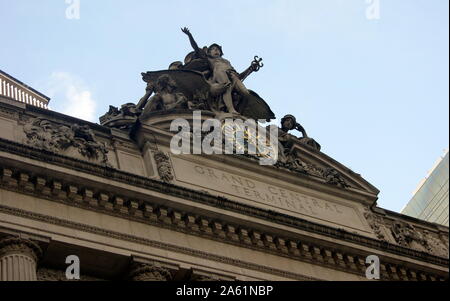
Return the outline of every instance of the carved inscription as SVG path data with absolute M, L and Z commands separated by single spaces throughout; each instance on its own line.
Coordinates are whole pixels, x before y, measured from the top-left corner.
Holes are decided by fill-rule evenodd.
M 305 195 L 282 187 L 241 176 L 214 168 L 205 166 L 182 160 L 178 158 L 174 158 L 174 167 L 176 178 L 179 181 L 191 184 L 219 192 L 238 197 L 238 200 L 245 199 L 272 207 L 281 209 L 333 223 L 367 231 L 361 221 L 354 208 L 340 203 L 327 201 L 317 198 Z
M 205 176 L 213 178 L 220 181 L 224 184 L 227 184 L 232 187 L 234 194 L 252 199 L 255 199 L 261 202 L 283 208 L 296 211 L 305 214 L 318 216 L 322 210 L 329 211 L 330 213 L 343 214 L 343 210 L 339 209 L 339 205 L 333 204 L 299 194 L 285 189 L 270 185 L 266 185 L 265 189 L 261 187 L 257 187 L 257 182 L 252 180 L 235 175 L 230 174 L 209 168 L 196 165 L 194 168 L 196 173 Z

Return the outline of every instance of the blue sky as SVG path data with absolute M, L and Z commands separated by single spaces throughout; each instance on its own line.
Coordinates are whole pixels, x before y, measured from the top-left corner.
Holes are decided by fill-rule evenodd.
M 265 98 L 279 119 L 287 113 L 294 114 L 310 135 L 322 145 L 322 151 L 360 174 L 380 190 L 378 205 L 397 212 L 407 203 L 417 185 L 449 144 L 449 32 L 449 0 L 380 0 L 380 19 L 370 20 L 365 15 L 370 4 L 363 0 L 238 0 L 219 1 L 187 0 L 147 1 L 80 0 L 80 19 L 66 19 L 66 0 L 0 0 L 0 69 L 16 77 L 52 98 L 50 105 L 52 109 L 96 122 L 107 111 L 110 104 L 117 106 L 129 102 L 137 102 L 144 93 L 145 86 L 140 77 L 142 71 L 166 69 L 171 62 L 183 59 L 191 49 L 186 37 L 179 27 L 189 27 L 200 46 L 221 43 L 225 56 L 238 71 L 244 70 L 256 54 L 263 58 L 265 66 L 246 80 L 246 86 Z

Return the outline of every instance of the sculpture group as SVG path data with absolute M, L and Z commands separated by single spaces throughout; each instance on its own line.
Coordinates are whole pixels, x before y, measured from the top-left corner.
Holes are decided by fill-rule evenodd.
M 215 43 L 208 47 L 200 48 L 194 39 L 188 28 L 183 28 L 182 32 L 188 36 L 193 51 L 187 54 L 183 62 L 177 61 L 170 64 L 167 70 L 153 71 L 142 73 L 143 79 L 147 84 L 146 92 L 136 105 L 130 103 L 123 105 L 121 109 L 110 107 L 110 111 L 105 115 L 101 117 L 101 124 L 125 129 L 131 127 L 134 122 L 132 117 L 147 118 L 156 112 L 180 110 L 207 110 L 222 116 L 252 118 L 256 120 L 262 120 L 270 121 L 276 117 L 264 100 L 255 92 L 245 87 L 244 81 L 251 73 L 259 71 L 263 66 L 261 58 L 255 56 L 249 67 L 241 73 L 237 72 L 228 60 L 223 57 L 222 47 Z
M 137 110 L 142 110 L 142 119 L 153 112 L 158 111 L 181 109 L 187 109 L 194 110 L 198 109 L 211 111 L 215 113 L 226 113 L 232 117 L 243 116 L 255 119 L 263 119 L 269 121 L 275 117 L 267 103 L 254 92 L 246 88 L 243 82 L 251 73 L 256 72 L 263 66 L 262 60 L 256 56 L 248 68 L 241 73 L 237 72 L 228 60 L 223 57 L 222 47 L 217 44 L 201 48 L 197 44 L 188 28 L 183 28 L 182 32 L 186 34 L 194 51 L 190 52 L 185 58 L 183 62 L 177 61 L 170 64 L 168 70 L 142 73 L 143 78 L 147 83 L 146 93 L 136 106 Z
M 199 110 L 212 112 L 218 119 L 231 118 L 262 120 L 269 121 L 276 118 L 267 103 L 256 93 L 245 86 L 244 81 L 251 74 L 258 71 L 264 66 L 261 58 L 255 56 L 249 67 L 239 74 L 230 62 L 224 58 L 222 47 L 216 43 L 200 48 L 188 28 L 180 29 L 188 38 L 193 50 L 185 56 L 184 62 L 176 61 L 170 64 L 167 70 L 153 71 L 142 73 L 143 80 L 147 83 L 146 92 L 137 104 L 131 103 L 124 104 L 120 109 L 110 105 L 110 111 L 100 118 L 101 124 L 106 126 L 129 130 L 135 125 L 138 119 L 142 122 L 156 115 L 180 111 L 189 111 Z M 296 152 L 295 145 L 300 144 L 306 145 L 310 148 L 320 151 L 321 145 L 307 135 L 305 130 L 292 115 L 286 115 L 281 121 L 281 126 L 278 131 L 279 143 L 279 166 L 298 172 L 315 176 L 325 179 L 329 183 L 343 187 L 348 186 L 336 170 L 329 170 L 304 162 Z M 302 137 L 298 138 L 288 132 L 296 130 L 302 133 Z

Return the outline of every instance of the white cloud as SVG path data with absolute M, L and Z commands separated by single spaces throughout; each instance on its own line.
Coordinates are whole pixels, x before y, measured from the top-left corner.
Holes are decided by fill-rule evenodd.
M 46 84 L 46 93 L 51 98 L 50 107 L 53 110 L 75 117 L 93 122 L 96 122 L 96 117 L 95 113 L 96 109 L 96 103 L 92 96 L 92 93 L 82 79 L 75 75 L 67 72 L 53 72 L 48 80 Z

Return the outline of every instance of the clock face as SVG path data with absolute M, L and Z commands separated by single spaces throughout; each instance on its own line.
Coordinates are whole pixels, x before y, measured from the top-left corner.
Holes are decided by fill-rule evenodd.
M 225 121 L 222 125 L 222 131 L 226 143 L 230 143 L 230 145 L 234 145 L 234 153 L 255 155 L 261 158 L 269 158 L 277 155 L 277 145 L 274 144 L 279 142 L 273 140 L 261 135 L 261 127 L 257 124 L 256 128 L 244 126 L 246 124 L 236 123 L 229 124 Z

